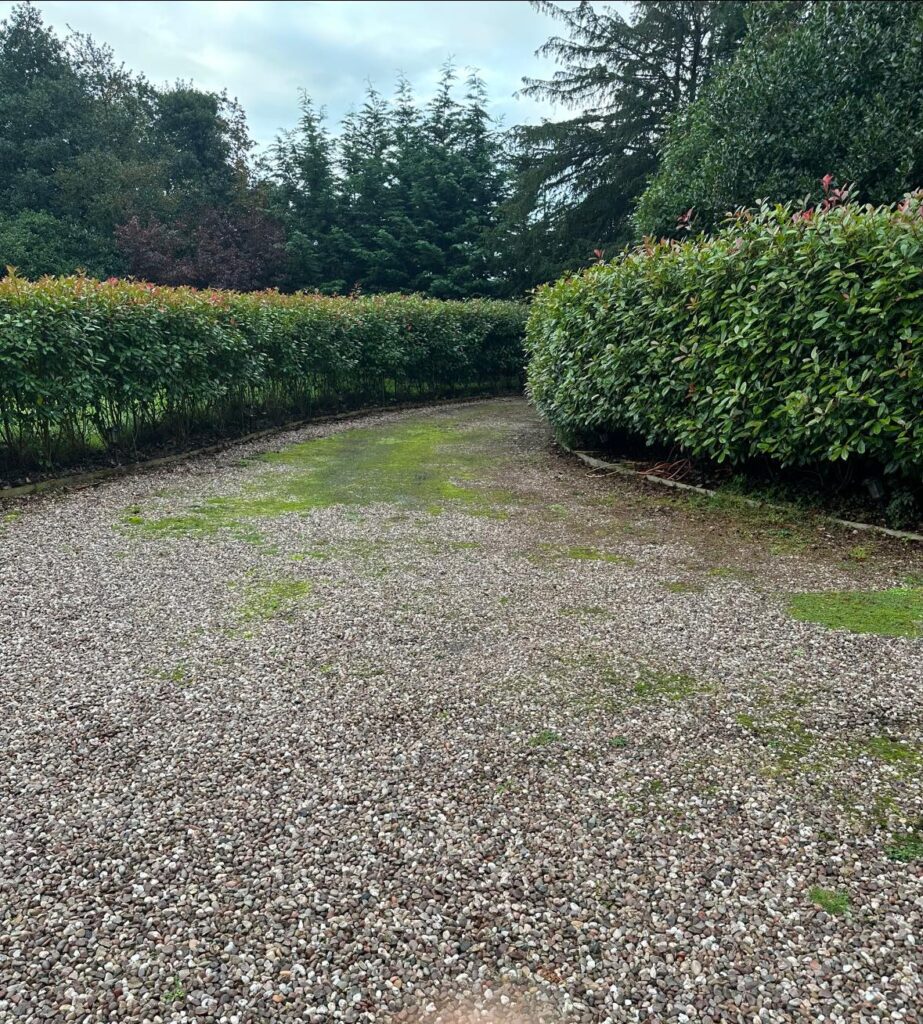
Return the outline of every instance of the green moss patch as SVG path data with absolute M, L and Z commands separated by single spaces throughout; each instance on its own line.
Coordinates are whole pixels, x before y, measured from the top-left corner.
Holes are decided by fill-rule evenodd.
M 682 594 L 698 593 L 702 591 L 702 587 L 698 584 L 686 581 L 673 581 L 665 584 L 665 588 L 671 593 Z
M 149 536 L 209 535 L 223 529 L 248 540 L 259 539 L 256 521 L 292 513 L 301 514 L 338 505 L 363 506 L 379 503 L 406 505 L 436 513 L 451 505 L 474 515 L 505 516 L 502 505 L 515 500 L 515 495 L 484 484 L 496 462 L 493 452 L 502 430 L 463 416 L 453 418 L 414 419 L 382 427 L 349 429 L 334 435 L 289 446 L 283 451 L 264 455 L 260 461 L 272 467 L 235 495 L 213 497 L 178 514 L 148 519 L 133 507 L 122 521 Z
M 794 594 L 789 598 L 788 608 L 790 615 L 799 620 L 817 623 L 832 629 L 842 629 L 857 633 L 868 633 L 898 637 L 914 637 L 923 635 L 923 588 L 895 588 L 882 591 L 850 591 Z
M 923 764 L 923 753 L 919 746 L 883 736 L 873 736 L 861 745 L 861 751 L 886 763 L 910 768 Z
M 310 582 L 291 579 L 281 579 L 272 581 L 258 582 L 247 585 L 239 610 L 240 618 L 246 621 L 264 620 L 292 610 L 298 602 L 310 592 L 311 586 Z
M 774 754 L 781 769 L 791 769 L 808 757 L 814 745 L 814 738 L 802 722 L 789 713 L 781 710 L 765 719 L 749 713 L 741 713 L 736 716 L 737 723 L 755 736 Z
M 530 738 L 529 743 L 529 747 L 543 747 L 560 741 L 561 737 L 554 731 L 550 729 L 544 729 Z
M 886 851 L 889 858 L 902 863 L 910 863 L 923 861 L 923 821 L 919 827 L 915 827 L 911 831 L 895 835 L 891 844 Z
M 184 664 L 180 663 L 169 669 L 161 669 L 156 671 L 155 675 L 159 678 L 180 685 L 188 685 L 192 680 L 192 675 L 188 667 Z
M 671 673 L 655 671 L 648 671 L 632 687 L 634 695 L 641 700 L 648 701 L 661 699 L 679 701 L 695 695 L 715 692 L 713 686 L 685 673 Z

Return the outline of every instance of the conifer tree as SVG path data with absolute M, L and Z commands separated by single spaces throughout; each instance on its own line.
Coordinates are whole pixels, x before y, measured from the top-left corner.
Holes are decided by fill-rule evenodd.
M 516 129 L 512 139 L 516 190 L 505 212 L 508 263 L 530 267 L 537 281 L 592 258 L 593 250 L 618 248 L 632 237 L 630 215 L 636 198 L 657 166 L 658 147 L 671 117 L 694 99 L 719 64 L 733 54 L 745 31 L 744 4 L 733 0 L 649 0 L 637 4 L 628 20 L 615 11 L 583 0 L 573 8 L 539 0 L 532 5 L 560 22 L 565 32 L 550 39 L 538 53 L 554 58 L 562 67 L 548 80 L 526 78 L 523 92 L 577 111 L 572 118 Z
M 274 182 L 271 204 L 273 210 L 286 226 L 287 283 L 296 287 L 308 287 L 326 291 L 342 290 L 345 284 L 339 267 L 334 263 L 331 238 L 338 216 L 334 171 L 334 146 L 325 124 L 324 111 L 315 109 L 309 96 L 302 91 L 300 102 L 300 115 L 297 128 L 279 135 L 271 151 L 271 176 Z

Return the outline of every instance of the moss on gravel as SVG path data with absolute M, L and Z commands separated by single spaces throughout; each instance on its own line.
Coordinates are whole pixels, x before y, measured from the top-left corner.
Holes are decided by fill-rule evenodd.
M 714 686 L 686 673 L 673 673 L 649 670 L 633 685 L 632 690 L 636 697 L 645 701 L 663 699 L 673 701 L 680 701 L 693 696 L 714 692 Z
M 560 741 L 562 736 L 550 729 L 544 729 L 530 738 L 528 746 L 533 747 L 544 747 Z
M 299 601 L 311 591 L 311 584 L 306 581 L 291 579 L 278 579 L 269 581 L 261 581 L 249 584 L 245 588 L 244 598 L 239 607 L 239 616 L 246 621 L 250 621 L 268 619 L 285 612 L 291 611 Z
M 673 581 L 665 584 L 665 589 L 672 593 L 681 594 L 686 594 L 699 593 L 703 590 L 702 586 L 696 583 L 687 581 Z
M 470 416 L 419 418 L 379 427 L 352 428 L 333 435 L 295 444 L 260 458 L 272 466 L 237 494 L 212 497 L 178 514 L 146 518 L 138 508 L 131 508 L 122 521 L 148 537 L 166 536 L 209 535 L 225 529 L 247 541 L 260 538 L 254 522 L 292 513 L 301 514 L 338 505 L 361 506 L 382 503 L 413 506 L 437 514 L 450 504 L 472 515 L 501 517 L 506 514 L 503 505 L 515 500 L 515 495 L 484 483 L 496 465 L 495 451 L 505 432 Z
M 827 913 L 834 916 L 842 916 L 850 911 L 850 901 L 848 893 L 818 887 L 814 887 L 808 892 L 809 898 L 813 902 Z
M 889 764 L 910 768 L 923 765 L 923 749 L 918 745 L 898 740 L 885 736 L 873 736 L 860 743 L 859 750 L 863 753 Z
M 923 862 L 923 820 L 908 832 L 897 833 L 892 839 L 891 845 L 886 850 L 887 856 L 891 859 L 903 863 Z
M 842 629 L 857 633 L 868 633 L 896 637 L 914 637 L 923 635 L 923 588 L 900 587 L 881 591 L 843 591 L 793 594 L 789 599 L 788 611 L 797 620 L 816 623 L 832 629 Z
M 783 709 L 779 708 L 771 712 L 767 711 L 765 717 L 745 712 L 736 715 L 737 723 L 760 740 L 773 754 L 780 768 L 784 771 L 792 770 L 804 762 L 814 747 L 814 736 L 798 718 Z

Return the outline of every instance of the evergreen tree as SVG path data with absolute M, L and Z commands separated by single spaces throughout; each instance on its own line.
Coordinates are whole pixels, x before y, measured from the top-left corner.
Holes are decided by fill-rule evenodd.
M 274 182 L 271 203 L 273 210 L 286 226 L 287 283 L 295 287 L 316 288 L 323 291 L 341 291 L 345 283 L 340 268 L 334 262 L 331 234 L 336 224 L 338 214 L 334 172 L 335 148 L 325 125 L 324 110 L 316 111 L 307 93 L 301 93 L 301 112 L 297 128 L 278 137 L 272 149 L 269 174 Z
M 85 269 L 97 275 L 124 273 L 162 283 L 251 288 L 275 284 L 292 289 L 411 291 L 454 297 L 494 292 L 500 283 L 496 254 L 497 206 L 507 190 L 500 135 L 490 118 L 484 81 L 472 73 L 461 101 L 454 66 L 445 64 L 435 96 L 423 106 L 402 76 L 390 104 L 370 85 L 361 108 L 345 118 L 335 138 L 305 96 L 297 126 L 279 137 L 265 158 L 254 161 L 244 111 L 227 94 L 203 91 L 181 81 L 160 90 L 119 64 L 109 48 L 78 32 L 60 40 L 29 3 L 23 3 L 0 26 L 0 264 L 17 263 L 30 275 Z
M 894 0 L 835 2 L 754 10 L 754 16 L 774 15 L 753 29 L 735 62 L 724 70 L 666 133 L 661 167 L 639 202 L 636 218 L 640 232 L 673 234 L 679 215 L 692 208 L 694 229 L 710 230 L 731 210 L 767 199 L 776 202 L 822 197 L 821 178 L 830 173 L 839 184 L 853 183 L 858 200 L 890 203 L 923 183 L 923 6 Z
M 391 125 L 393 148 L 391 161 L 392 179 L 392 197 L 387 226 L 388 234 L 400 256 L 399 264 L 400 272 L 394 276 L 394 288 L 403 291 L 424 291 L 428 283 L 428 267 L 432 254 L 427 238 L 428 230 L 422 210 L 427 206 L 426 197 L 428 183 L 424 180 L 425 150 L 426 143 L 422 115 L 414 97 L 411 85 L 405 76 L 401 75 L 398 80 L 391 111 Z
M 448 239 L 450 258 L 445 284 L 445 294 L 455 296 L 492 293 L 497 285 L 492 276 L 496 269 L 493 248 L 493 233 L 498 209 L 506 193 L 506 179 L 503 168 L 500 137 L 487 110 L 487 93 L 484 81 L 476 71 L 471 71 L 466 82 L 466 103 L 461 111 L 455 156 L 459 205 Z
M 390 218 L 392 197 L 392 129 L 388 103 L 370 84 L 360 111 L 349 113 L 342 124 L 338 152 L 341 179 L 339 185 L 341 228 L 334 232 L 334 244 L 341 260 L 348 285 L 372 291 L 389 290 L 397 269 L 394 265 L 394 241 L 387 229 Z
M 456 257 L 452 251 L 453 233 L 459 216 L 463 214 L 463 198 L 460 185 L 458 151 L 463 125 L 463 110 L 454 96 L 453 88 L 456 72 L 451 63 L 445 63 L 436 92 L 427 106 L 422 127 L 422 142 L 417 193 L 417 205 L 423 237 L 421 251 L 426 257 L 426 269 L 422 278 L 428 292 L 445 298 L 452 294 L 452 272 Z
M 524 92 L 580 111 L 572 119 L 516 129 L 512 139 L 516 191 L 505 211 L 507 262 L 530 268 L 536 282 L 590 258 L 593 250 L 622 246 L 631 236 L 630 215 L 634 201 L 657 166 L 658 146 L 671 117 L 695 98 L 719 64 L 733 53 L 745 32 L 744 4 L 733 0 L 653 0 L 637 4 L 629 20 L 610 9 L 600 9 L 586 0 L 569 9 L 543 0 L 532 5 L 560 21 L 566 32 L 549 40 L 538 53 L 555 58 L 563 67 L 549 80 L 525 79 Z
M 496 213 L 506 182 L 501 159 L 501 137 L 488 116 L 486 90 L 477 74 L 469 75 L 465 104 L 454 97 L 454 69 L 446 65 L 436 95 L 424 108 L 417 102 L 407 78 L 400 76 L 391 104 L 370 86 L 361 110 L 346 115 L 336 136 L 332 137 L 306 98 L 298 128 L 277 138 L 262 171 L 271 183 L 271 210 L 286 224 L 289 264 L 288 287 L 326 290 L 417 291 L 443 295 L 490 294 L 494 289 L 493 271 Z

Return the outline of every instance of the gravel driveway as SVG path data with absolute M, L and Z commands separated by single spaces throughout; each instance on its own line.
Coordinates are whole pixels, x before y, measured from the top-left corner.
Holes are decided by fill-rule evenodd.
M 525 402 L 498 400 L 316 426 L 83 491 L 0 507 L 0 789 L 0 1021 L 293 1022 L 349 1021 L 911 1022 L 923 1019 L 923 710 L 923 638 L 838 631 L 788 614 L 790 592 L 883 589 L 921 580 L 922 554 L 785 516 L 744 513 L 593 473 L 559 453 Z

